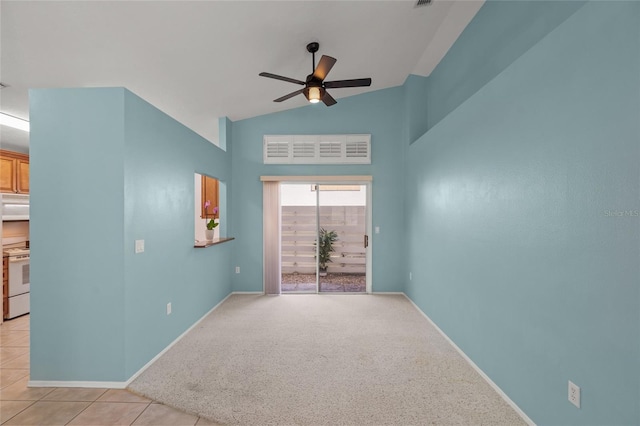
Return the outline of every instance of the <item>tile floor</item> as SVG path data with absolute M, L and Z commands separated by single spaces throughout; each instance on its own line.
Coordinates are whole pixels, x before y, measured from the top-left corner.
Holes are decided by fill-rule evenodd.
M 205 419 L 182 412 L 124 390 L 87 388 L 28 388 L 29 372 L 29 315 L 6 321 L 0 325 L 0 425 L 83 425 L 87 426 L 110 425 L 169 425 L 174 426 L 185 425 L 212 425 L 216 424 Z

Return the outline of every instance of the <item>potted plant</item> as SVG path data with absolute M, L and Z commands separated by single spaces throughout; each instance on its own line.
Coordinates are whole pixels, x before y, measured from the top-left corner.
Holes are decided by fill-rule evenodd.
M 219 210 L 217 206 L 213 208 L 213 213 L 210 218 L 206 211 L 211 205 L 210 200 L 207 200 L 204 205 L 205 215 L 205 219 L 209 219 L 206 223 L 207 230 L 206 231 L 206 238 L 208 241 L 212 241 L 214 237 L 214 229 L 220 224 L 215 221 L 218 214 Z
M 334 251 L 333 244 L 338 238 L 338 234 L 334 231 L 328 231 L 323 228 L 321 228 L 319 233 L 318 240 L 319 247 L 318 250 L 319 276 L 327 276 L 327 263 L 332 261 L 330 257 L 332 252 Z

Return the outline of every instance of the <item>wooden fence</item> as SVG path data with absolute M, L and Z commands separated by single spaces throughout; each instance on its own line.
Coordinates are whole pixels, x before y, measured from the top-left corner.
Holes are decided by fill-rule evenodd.
M 343 273 L 364 274 L 366 266 L 366 256 L 364 247 L 365 223 L 365 206 L 320 206 L 320 226 L 328 231 L 336 231 L 338 239 L 333 246 L 335 251 L 331 255 L 332 262 L 328 263 L 328 273 Z M 293 273 L 310 274 L 315 273 L 315 244 L 317 236 L 316 219 L 316 208 L 312 206 L 283 206 L 282 211 L 282 273 L 288 274 Z

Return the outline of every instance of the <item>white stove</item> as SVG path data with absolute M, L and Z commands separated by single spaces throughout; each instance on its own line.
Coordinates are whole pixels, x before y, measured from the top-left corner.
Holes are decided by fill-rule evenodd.
M 30 309 L 30 250 L 27 248 L 4 248 L 4 255 L 8 256 L 8 312 L 4 312 L 5 318 L 9 319 L 29 313 Z
M 3 250 L 4 254 L 8 255 L 10 258 L 29 259 L 30 253 L 30 249 L 28 248 L 9 248 Z

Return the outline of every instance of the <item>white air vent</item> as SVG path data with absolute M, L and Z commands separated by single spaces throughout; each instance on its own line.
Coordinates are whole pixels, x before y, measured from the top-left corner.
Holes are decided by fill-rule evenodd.
M 432 2 L 432 0 L 417 0 L 416 7 L 426 6 L 431 4 Z
M 370 149 L 371 135 L 264 135 L 264 164 L 371 164 Z
M 312 142 L 303 142 L 293 140 L 293 158 L 316 158 L 316 143 Z
M 272 141 L 265 145 L 266 156 L 270 158 L 289 158 L 289 142 L 277 141 Z
M 367 141 L 359 140 L 347 140 L 346 145 L 346 151 L 345 156 L 348 158 L 364 158 L 368 157 L 369 153 L 369 145 Z
M 336 141 L 319 141 L 319 156 L 322 158 L 339 158 L 343 156 L 342 150 L 343 146 L 343 143 Z

